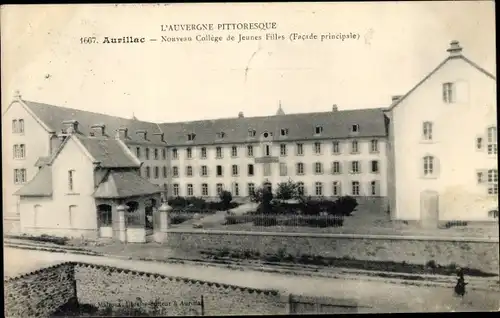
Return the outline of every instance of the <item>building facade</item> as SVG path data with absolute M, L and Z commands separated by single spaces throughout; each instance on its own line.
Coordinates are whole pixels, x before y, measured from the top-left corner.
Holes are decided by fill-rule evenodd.
M 229 190 L 236 200 L 245 200 L 258 186 L 269 185 L 274 189 L 279 183 L 291 180 L 299 183 L 300 191 L 306 195 L 321 197 L 353 196 L 361 200 L 387 201 L 393 219 L 432 222 L 436 220 L 492 220 L 491 214 L 497 207 L 498 179 L 497 175 L 496 78 L 463 56 L 458 43 L 453 42 L 445 61 L 405 95 L 394 98 L 390 107 L 339 111 L 336 106 L 326 112 L 295 114 L 285 114 L 280 105 L 276 115 L 246 118 L 242 113 L 232 118 L 175 123 L 150 123 L 28 101 L 18 95 L 3 114 L 3 173 L 4 231 L 27 223 L 19 221 L 27 204 L 35 206 L 33 196 L 23 202 L 17 193 L 48 166 L 70 169 L 72 159 L 59 158 L 56 166 L 53 159 L 70 127 L 83 140 L 119 140 L 140 164 L 136 169 L 142 178 L 159 187 L 169 196 L 194 196 L 214 200 L 222 190 Z M 107 151 L 99 142 L 91 147 L 94 158 Z M 99 185 L 84 178 L 96 190 Z M 95 197 L 92 202 L 85 210 L 96 205 Z M 63 164 L 64 160 L 70 160 L 70 166 Z

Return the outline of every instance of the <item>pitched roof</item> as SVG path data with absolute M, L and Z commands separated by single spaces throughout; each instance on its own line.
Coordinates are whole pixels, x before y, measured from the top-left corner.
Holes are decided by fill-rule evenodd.
M 105 138 L 85 137 L 78 134 L 77 138 L 93 158 L 98 162 L 100 167 L 105 168 L 117 168 L 136 167 L 140 167 L 140 162 L 133 154 L 129 152 L 125 145 L 121 141 L 116 139 Z
M 52 172 L 50 166 L 43 166 L 39 171 L 32 180 L 15 192 L 14 195 L 23 196 L 52 196 Z
M 168 145 L 205 145 L 225 143 L 236 143 L 257 141 L 264 132 L 272 133 L 274 140 L 301 140 L 336 139 L 353 137 L 351 130 L 352 125 L 359 124 L 359 131 L 355 136 L 356 138 L 371 137 L 386 137 L 385 117 L 382 108 L 374 108 L 370 109 L 364 109 L 324 112 L 279 115 L 275 116 L 232 118 L 186 122 L 158 124 L 164 133 Z M 323 132 L 319 135 L 315 135 L 315 126 L 322 126 Z M 280 129 L 288 129 L 288 135 L 284 137 L 280 136 Z M 194 141 L 188 141 L 187 135 L 194 132 L 195 136 Z M 224 132 L 224 138 L 217 139 L 217 132 Z M 253 138 L 249 136 L 249 130 L 255 130 L 256 134 Z
M 39 157 L 35 163 L 36 168 L 37 167 L 41 167 L 46 165 L 50 163 L 51 159 L 51 156 L 41 156 L 43 157 Z
M 55 132 L 59 132 L 66 127 L 63 122 L 69 120 L 78 120 L 78 131 L 84 135 L 89 136 L 92 131 L 91 126 L 98 124 L 104 124 L 106 134 L 110 137 L 114 137 L 118 129 L 124 127 L 128 128 L 128 133 L 129 141 L 145 143 L 162 143 L 159 136 L 152 135 L 161 132 L 157 124 L 148 122 L 141 121 L 134 119 L 129 119 L 97 113 L 69 108 L 45 104 L 31 101 L 23 100 L 23 102 L 45 125 Z M 145 130 L 149 132 L 148 137 L 149 141 L 144 140 L 141 135 L 135 133 L 141 130 Z
M 404 100 L 413 92 L 427 80 L 449 61 L 453 59 L 460 59 L 464 61 L 482 73 L 494 80 L 497 78 L 492 74 L 488 72 L 469 59 L 462 55 L 457 56 L 449 56 L 419 82 L 411 89 L 404 95 L 388 107 L 386 110 L 389 111 L 396 107 L 398 105 Z
M 108 174 L 98 186 L 94 193 L 94 197 L 103 199 L 106 198 L 121 198 L 146 195 L 154 194 L 162 192 L 161 188 L 138 175 L 136 171 L 130 170 L 110 170 Z

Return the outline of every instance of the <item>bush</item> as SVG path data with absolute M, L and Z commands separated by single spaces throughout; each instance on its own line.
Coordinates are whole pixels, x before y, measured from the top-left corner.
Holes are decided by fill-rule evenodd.
M 467 226 L 468 224 L 468 222 L 464 221 L 450 221 L 445 224 L 445 228 L 449 229 L 450 228 L 456 226 Z
M 288 180 L 290 181 L 286 182 L 279 183 L 276 192 L 276 198 L 280 200 L 287 200 L 294 199 L 299 197 L 299 189 L 298 184 L 293 182 L 294 181 Z
M 192 217 L 187 215 L 179 214 L 171 214 L 170 217 L 170 224 L 180 224 L 185 222 L 191 219 Z
M 258 215 L 260 216 L 256 216 L 253 222 L 253 225 L 256 226 L 275 226 L 278 224 L 276 216 L 266 215 Z
M 345 196 L 338 198 L 336 202 L 335 203 L 335 213 L 332 213 L 337 215 L 348 216 L 352 214 L 352 213 L 358 205 L 358 204 L 355 198 L 348 196 Z
M 51 236 L 49 235 L 43 234 L 39 236 L 15 235 L 7 235 L 8 238 L 19 239 L 42 242 L 52 243 L 58 245 L 66 245 L 70 238 L 64 237 Z
M 343 226 L 344 221 L 342 217 L 338 217 L 329 215 L 324 216 L 297 216 L 285 219 L 279 222 L 278 221 L 279 225 L 290 226 L 319 227 L 339 227 Z
M 231 192 L 227 191 L 222 191 L 219 196 L 222 204 L 223 210 L 229 210 L 230 208 L 230 204 L 233 198 Z
M 246 215 L 229 215 L 225 217 L 225 225 L 229 225 L 245 223 L 251 222 L 254 219 L 250 216 Z

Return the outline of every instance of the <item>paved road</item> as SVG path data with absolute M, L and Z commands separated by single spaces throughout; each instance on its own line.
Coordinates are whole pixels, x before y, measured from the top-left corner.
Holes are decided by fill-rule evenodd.
M 141 261 L 124 260 L 105 257 L 46 252 L 4 248 L 4 276 L 14 276 L 40 268 L 66 261 L 77 261 L 151 272 L 242 286 L 257 288 L 277 289 L 289 293 L 332 297 L 355 300 L 361 305 L 369 306 L 380 312 L 396 312 L 407 311 L 411 312 L 434 311 L 466 311 L 470 310 L 479 311 L 496 311 L 500 309 L 500 292 L 493 291 L 489 292 L 473 291 L 463 299 L 453 297 L 452 289 L 446 288 L 399 285 L 391 284 L 380 281 L 347 280 L 318 277 L 305 277 L 248 270 L 243 271 L 195 265 L 177 264 L 169 264 Z

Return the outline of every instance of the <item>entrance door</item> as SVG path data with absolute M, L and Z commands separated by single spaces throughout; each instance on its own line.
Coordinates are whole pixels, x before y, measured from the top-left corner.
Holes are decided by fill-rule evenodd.
M 99 236 L 103 238 L 112 238 L 113 234 L 112 225 L 112 207 L 106 204 L 102 204 L 97 206 L 98 219 L 99 231 Z
M 421 223 L 423 227 L 432 228 L 437 228 L 439 220 L 439 196 L 437 192 L 428 190 L 421 192 L 420 209 L 421 219 Z

